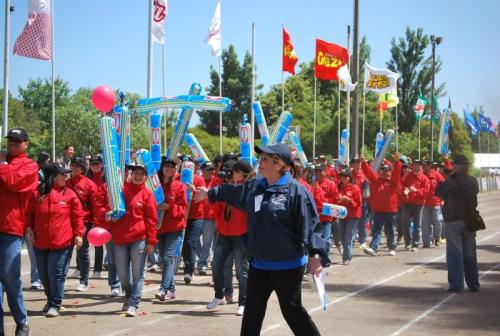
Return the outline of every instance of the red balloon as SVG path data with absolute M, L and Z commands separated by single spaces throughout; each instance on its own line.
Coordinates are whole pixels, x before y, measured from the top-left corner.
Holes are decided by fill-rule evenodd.
M 90 244 L 96 247 L 102 246 L 108 242 L 112 239 L 112 236 L 110 232 L 103 228 L 99 227 L 95 227 L 90 230 L 89 230 L 87 238 Z
M 101 85 L 94 89 L 92 93 L 91 98 L 93 104 L 96 109 L 103 113 L 111 112 L 115 104 L 115 93 L 111 87 L 105 85 Z

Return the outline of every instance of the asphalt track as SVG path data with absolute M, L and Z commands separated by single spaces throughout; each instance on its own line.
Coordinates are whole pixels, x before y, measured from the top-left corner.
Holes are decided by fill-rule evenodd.
M 373 257 L 365 256 L 359 248 L 355 248 L 355 256 L 350 266 L 336 264 L 331 268 L 327 278 L 328 309 L 324 312 L 310 280 L 303 285 L 303 302 L 323 335 L 383 335 L 387 336 L 406 335 L 479 335 L 500 335 L 500 192 L 483 193 L 479 197 L 479 208 L 488 228 L 477 236 L 481 288 L 478 293 L 451 294 L 446 292 L 447 280 L 444 246 L 410 252 L 399 245 L 396 256 L 390 256 L 384 245 L 379 256 Z M 42 291 L 25 290 L 24 295 L 30 318 L 31 335 L 111 336 L 126 335 L 238 335 L 242 317 L 236 316 L 237 304 L 223 305 L 213 311 L 206 310 L 206 305 L 214 296 L 213 288 L 208 285 L 211 276 L 196 276 L 191 286 L 184 285 L 180 274 L 176 275 L 177 285 L 177 300 L 162 304 L 153 298 L 162 277 L 158 274 L 147 273 L 142 302 L 137 318 L 126 318 L 120 310 L 123 298 L 110 298 L 106 279 L 90 280 L 90 291 L 82 293 L 74 291 L 79 281 L 68 278 L 61 317 L 50 319 L 43 316 L 41 310 L 45 302 L 45 297 Z M 275 295 L 270 299 L 262 331 L 263 335 L 292 335 L 282 316 Z M 23 285 L 29 287 L 29 258 L 23 254 Z M 6 314 L 5 319 L 6 335 L 13 335 L 15 326 L 5 303 Z M 337 264 L 340 259 L 335 250 L 333 259 Z M 238 292 L 235 285 L 235 299 Z

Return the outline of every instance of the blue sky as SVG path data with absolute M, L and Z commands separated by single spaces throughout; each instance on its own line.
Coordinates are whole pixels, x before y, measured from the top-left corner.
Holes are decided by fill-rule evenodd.
M 443 43 L 437 47 L 437 53 L 443 60 L 443 69 L 436 79 L 437 86 L 444 81 L 455 111 L 460 111 L 468 105 L 472 108 L 483 104 L 485 112 L 497 122 L 500 118 L 500 67 L 496 64 L 500 58 L 500 23 L 500 1 L 430 0 L 411 1 L 401 0 L 361 0 L 360 23 L 360 35 L 366 35 L 372 50 L 371 65 L 384 68 L 390 57 L 390 39 L 403 36 L 406 26 L 414 28 L 423 27 L 425 33 L 444 37 Z M 146 95 L 147 27 L 148 4 L 146 0 L 95 0 L 79 1 L 55 0 L 55 58 L 56 74 L 68 81 L 72 90 L 82 86 L 93 87 L 102 84 Z M 223 48 L 233 43 L 242 60 L 245 51 L 251 50 L 251 23 L 256 22 L 256 51 L 257 81 L 268 87 L 281 81 L 281 25 L 284 24 L 292 36 L 300 62 L 313 59 L 315 37 L 346 46 L 346 26 L 352 23 L 353 1 L 300 0 L 222 0 L 222 40 Z M 192 82 L 200 82 L 204 88 L 209 85 L 209 65 L 218 65 L 204 41 L 215 6 L 215 0 L 170 0 L 166 29 L 165 61 L 166 65 L 166 95 L 185 94 Z M 27 14 L 27 0 L 10 0 L 16 8 L 11 16 L 10 57 L 10 89 L 16 97 L 18 86 L 25 86 L 29 80 L 39 77 L 50 77 L 50 63 L 11 55 L 13 44 L 25 25 Z M 153 96 L 162 95 L 161 47 L 155 44 Z M 4 34 L 4 13 L 0 22 L 2 41 Z M 447 103 L 447 98 L 439 102 L 443 106 Z M 3 78 L 3 66 L 0 70 Z

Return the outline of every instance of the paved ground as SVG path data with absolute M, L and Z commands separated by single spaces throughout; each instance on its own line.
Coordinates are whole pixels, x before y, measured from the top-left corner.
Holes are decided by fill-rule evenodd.
M 303 285 L 303 301 L 323 335 L 482 335 L 500 335 L 500 192 L 480 194 L 479 207 L 488 227 L 478 235 L 478 255 L 481 280 L 481 289 L 479 293 L 449 294 L 445 292 L 447 286 L 445 256 L 445 247 L 408 252 L 399 245 L 397 256 L 390 257 L 385 248 L 379 257 L 367 257 L 357 248 L 353 262 L 350 266 L 334 265 L 327 278 L 328 308 L 326 312 L 320 308 L 317 296 L 308 282 Z M 91 290 L 82 294 L 73 290 L 78 284 L 77 280 L 67 279 L 63 315 L 55 319 L 45 318 L 40 312 L 44 304 L 44 294 L 40 291 L 25 290 L 25 300 L 29 312 L 32 335 L 86 335 L 110 336 L 119 335 L 232 335 L 238 335 L 241 318 L 235 315 L 237 304 L 221 306 L 217 311 L 207 311 L 205 306 L 213 298 L 213 289 L 208 286 L 209 276 L 197 276 L 190 286 L 184 286 L 180 275 L 176 275 L 178 300 L 168 303 L 160 303 L 153 299 L 161 275 L 148 273 L 139 317 L 127 319 L 120 311 L 122 299 L 110 299 L 106 279 L 91 280 Z M 267 335 L 292 335 L 282 316 L 275 296 L 270 300 L 262 334 Z M 25 286 L 29 285 L 29 261 L 27 256 L 23 256 L 23 279 Z M 14 326 L 10 313 L 6 315 L 6 335 L 13 334 Z M 334 253 L 333 258 L 337 263 L 340 257 Z

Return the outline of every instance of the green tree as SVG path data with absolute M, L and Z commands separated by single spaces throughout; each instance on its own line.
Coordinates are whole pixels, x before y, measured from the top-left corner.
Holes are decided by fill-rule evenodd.
M 391 42 L 391 59 L 387 64 L 388 68 L 393 71 L 397 72 L 400 76 L 398 80 L 398 96 L 400 100 L 398 109 L 399 115 L 398 123 L 400 132 L 410 132 L 416 121 L 413 109 L 418 96 L 419 90 L 425 95 L 430 96 L 430 88 L 432 77 L 432 55 L 426 57 L 425 54 L 430 42 L 428 36 L 424 34 L 422 28 L 414 30 L 407 26 L 404 38 L 393 38 Z M 435 89 L 435 96 L 440 97 L 445 95 L 445 84 L 443 83 Z M 435 71 L 436 75 L 441 70 L 442 62 L 437 56 Z

